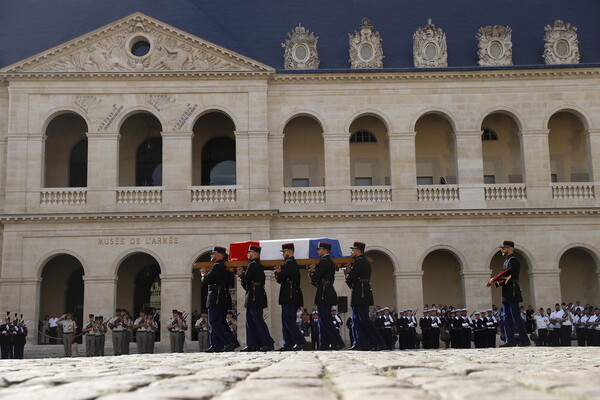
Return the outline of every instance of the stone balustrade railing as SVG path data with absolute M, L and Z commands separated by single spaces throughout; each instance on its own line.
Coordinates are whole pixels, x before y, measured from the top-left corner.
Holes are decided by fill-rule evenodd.
M 553 199 L 588 199 L 595 198 L 594 189 L 593 183 L 587 182 L 582 182 L 580 183 L 552 183 L 552 195 Z
M 488 184 L 484 186 L 485 196 L 485 200 L 526 200 L 527 197 L 525 184 Z
M 162 203 L 162 197 L 163 187 L 130 187 L 126 188 L 117 188 L 117 203 L 122 204 L 139 204 Z
M 326 199 L 324 187 L 311 187 L 309 188 L 284 188 L 283 190 L 284 204 L 306 204 L 325 203 Z
M 450 201 L 455 201 L 459 200 L 459 190 L 458 185 L 421 185 L 417 187 L 417 201 L 429 201 L 433 202 Z
M 392 189 L 388 186 L 369 186 L 367 187 L 357 187 L 351 188 L 351 202 L 392 202 Z
M 232 186 L 219 187 L 209 186 L 204 187 L 195 187 L 191 188 L 191 200 L 193 203 L 214 202 L 235 202 L 237 193 L 236 187 Z
M 57 204 L 73 205 L 76 204 L 86 204 L 87 200 L 87 188 L 49 188 L 47 189 L 42 189 L 40 193 L 40 204 L 44 205 Z

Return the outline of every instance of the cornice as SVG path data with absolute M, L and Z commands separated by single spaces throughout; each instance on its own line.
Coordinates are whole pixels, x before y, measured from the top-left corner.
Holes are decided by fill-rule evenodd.
M 8 72 L 0 73 L 0 80 L 4 80 L 53 79 L 68 79 L 93 80 L 122 79 L 157 78 L 190 79 L 190 78 L 197 79 L 232 78 L 238 79 L 259 78 L 265 79 L 274 74 L 274 72 L 266 71 L 167 71 L 161 72 L 153 71 L 149 72 L 137 71 L 130 72 L 125 72 Z
M 542 68 L 538 69 L 508 70 L 470 70 L 448 71 L 382 71 L 349 72 L 299 73 L 280 73 L 273 75 L 270 79 L 275 82 L 286 82 L 333 81 L 417 81 L 469 79 L 484 80 L 542 79 L 549 79 L 596 77 L 600 77 L 600 68 L 587 67 L 587 68 L 555 69 Z
M 254 219 L 305 220 L 309 219 L 328 220 L 346 220 L 379 219 L 383 220 L 398 219 L 429 219 L 452 218 L 458 219 L 479 218 L 536 217 L 581 217 L 600 216 L 600 207 L 590 207 L 588 208 L 550 208 L 528 209 L 480 209 L 458 210 L 389 210 L 360 212 L 354 211 L 323 211 L 289 212 L 274 209 L 270 210 L 233 210 L 188 212 L 190 211 L 152 212 L 81 213 L 8 214 L 0 214 L 0 223 L 5 224 L 36 222 L 75 222 L 82 221 L 97 222 L 125 220 L 182 220 L 221 219 L 225 220 Z

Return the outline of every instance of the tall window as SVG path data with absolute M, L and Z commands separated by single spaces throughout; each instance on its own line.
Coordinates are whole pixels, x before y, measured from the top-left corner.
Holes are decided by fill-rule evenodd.
M 136 156 L 136 186 L 162 186 L 162 137 L 150 137 L 143 142 L 138 148 Z
M 367 130 L 360 130 L 351 135 L 350 139 L 350 143 L 375 143 L 377 142 L 376 138 L 374 134 Z
M 87 183 L 88 139 L 83 139 L 76 144 L 71 151 L 69 165 L 69 187 L 86 187 Z
M 215 137 L 207 142 L 202 149 L 202 154 L 201 158 L 202 162 L 202 174 L 201 185 L 235 185 L 236 181 L 235 140 L 227 137 Z

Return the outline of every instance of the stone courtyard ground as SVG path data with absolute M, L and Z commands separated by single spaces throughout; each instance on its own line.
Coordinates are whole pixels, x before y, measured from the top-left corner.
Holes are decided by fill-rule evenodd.
M 452 350 L 431 350 L 371 352 L 289 352 L 204 354 L 200 353 L 111 356 L 99 358 L 48 358 L 17 360 L 0 360 L 0 399 L 54 400 L 87 399 L 118 400 L 143 399 L 213 399 L 217 400 L 266 399 L 330 400 L 339 399 L 383 400 L 392 399 L 596 399 L 600 398 L 600 347 L 544 348 L 524 348 Z

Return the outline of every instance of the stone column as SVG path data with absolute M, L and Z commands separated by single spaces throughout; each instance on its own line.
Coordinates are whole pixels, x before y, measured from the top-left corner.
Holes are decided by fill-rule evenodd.
M 349 133 L 324 133 L 325 175 L 326 203 L 331 204 L 341 205 L 350 203 L 350 167 L 349 144 Z
M 552 199 L 550 183 L 551 181 L 551 169 L 549 153 L 549 142 L 548 138 L 549 130 L 531 130 L 521 132 L 523 158 L 525 173 L 525 179 L 528 203 L 533 206 L 538 205 L 542 202 L 547 201 Z
M 88 144 L 88 170 L 87 193 L 87 202 L 100 210 L 114 210 L 116 199 L 115 189 L 118 185 L 119 171 L 119 145 L 120 135 L 118 132 L 104 133 L 97 133 L 87 132 Z
M 394 274 L 396 294 L 396 310 L 409 307 L 416 308 L 421 308 L 423 304 L 423 270 L 418 271 L 395 271 Z
M 270 134 L 268 137 L 268 155 L 269 177 L 270 200 L 271 208 L 280 207 L 283 203 L 283 195 L 282 190 L 284 186 L 284 160 L 283 145 L 284 135 L 276 135 Z
M 532 293 L 534 310 L 540 307 L 546 308 L 554 304 L 561 299 L 560 276 L 560 270 L 557 268 L 554 269 L 549 268 L 545 269 L 533 269 L 530 273 L 530 281 Z
M 235 131 L 236 157 L 236 199 L 241 208 L 247 208 L 249 202 L 250 188 L 250 170 L 249 166 L 250 162 L 250 157 L 249 136 L 247 131 Z
M 475 310 L 477 311 L 490 308 L 492 303 L 491 291 L 484 285 L 490 278 L 490 270 L 482 270 L 480 271 L 461 271 L 461 278 L 463 282 L 463 287 L 465 299 L 465 306 L 470 310 Z
M 37 134 L 28 136 L 27 151 L 27 161 L 26 168 L 20 167 L 27 172 L 26 189 L 26 202 L 28 210 L 32 210 L 39 209 L 40 203 L 40 190 L 42 185 L 44 168 L 44 143 L 46 139 L 46 135 Z
M 116 307 L 116 297 L 118 276 L 95 276 L 83 275 L 84 285 L 84 317 L 91 313 L 97 315 L 103 315 L 106 321 L 112 316 Z M 132 310 L 133 313 L 136 313 L 140 310 Z
M 596 188 L 600 187 L 600 129 L 596 129 L 592 130 L 585 131 L 586 142 L 587 140 L 588 154 L 590 167 L 590 179 L 594 184 Z
M 162 180 L 164 189 L 163 196 L 163 201 L 167 204 L 182 204 L 185 208 L 190 202 L 190 187 L 192 183 L 192 146 L 193 132 L 165 132 L 161 132 L 163 141 Z
M 416 202 L 417 197 L 416 190 L 416 155 L 415 142 L 416 132 L 391 133 L 390 131 L 389 135 L 390 155 L 391 184 L 393 192 L 393 202 L 403 208 L 407 208 L 407 203 Z
M 5 190 L 6 196 L 4 213 L 21 213 L 25 212 L 26 204 L 26 186 L 28 169 L 23 167 L 27 164 L 28 133 L 19 133 L 9 132 L 7 136 L 6 155 L 7 153 L 6 168 L 6 177 Z M 43 170 L 43 164 L 39 167 Z
M 249 186 L 251 189 L 249 193 L 249 207 L 255 209 L 264 209 L 269 208 L 269 166 L 268 137 L 269 135 L 267 131 L 248 131 L 248 164 Z
M 483 172 L 482 146 L 481 139 L 482 131 L 464 131 L 462 132 L 455 132 L 458 180 L 460 195 L 460 202 L 467 207 L 483 207 L 484 203 Z
M 192 285 L 193 273 L 187 273 L 183 274 L 160 274 L 161 284 L 161 342 L 163 349 L 169 350 L 169 333 L 166 327 L 168 320 L 172 314 L 173 309 L 191 313 L 192 310 L 184 309 L 190 306 L 192 295 Z M 191 337 L 191 320 L 188 316 L 188 330 L 186 333 L 186 339 Z

